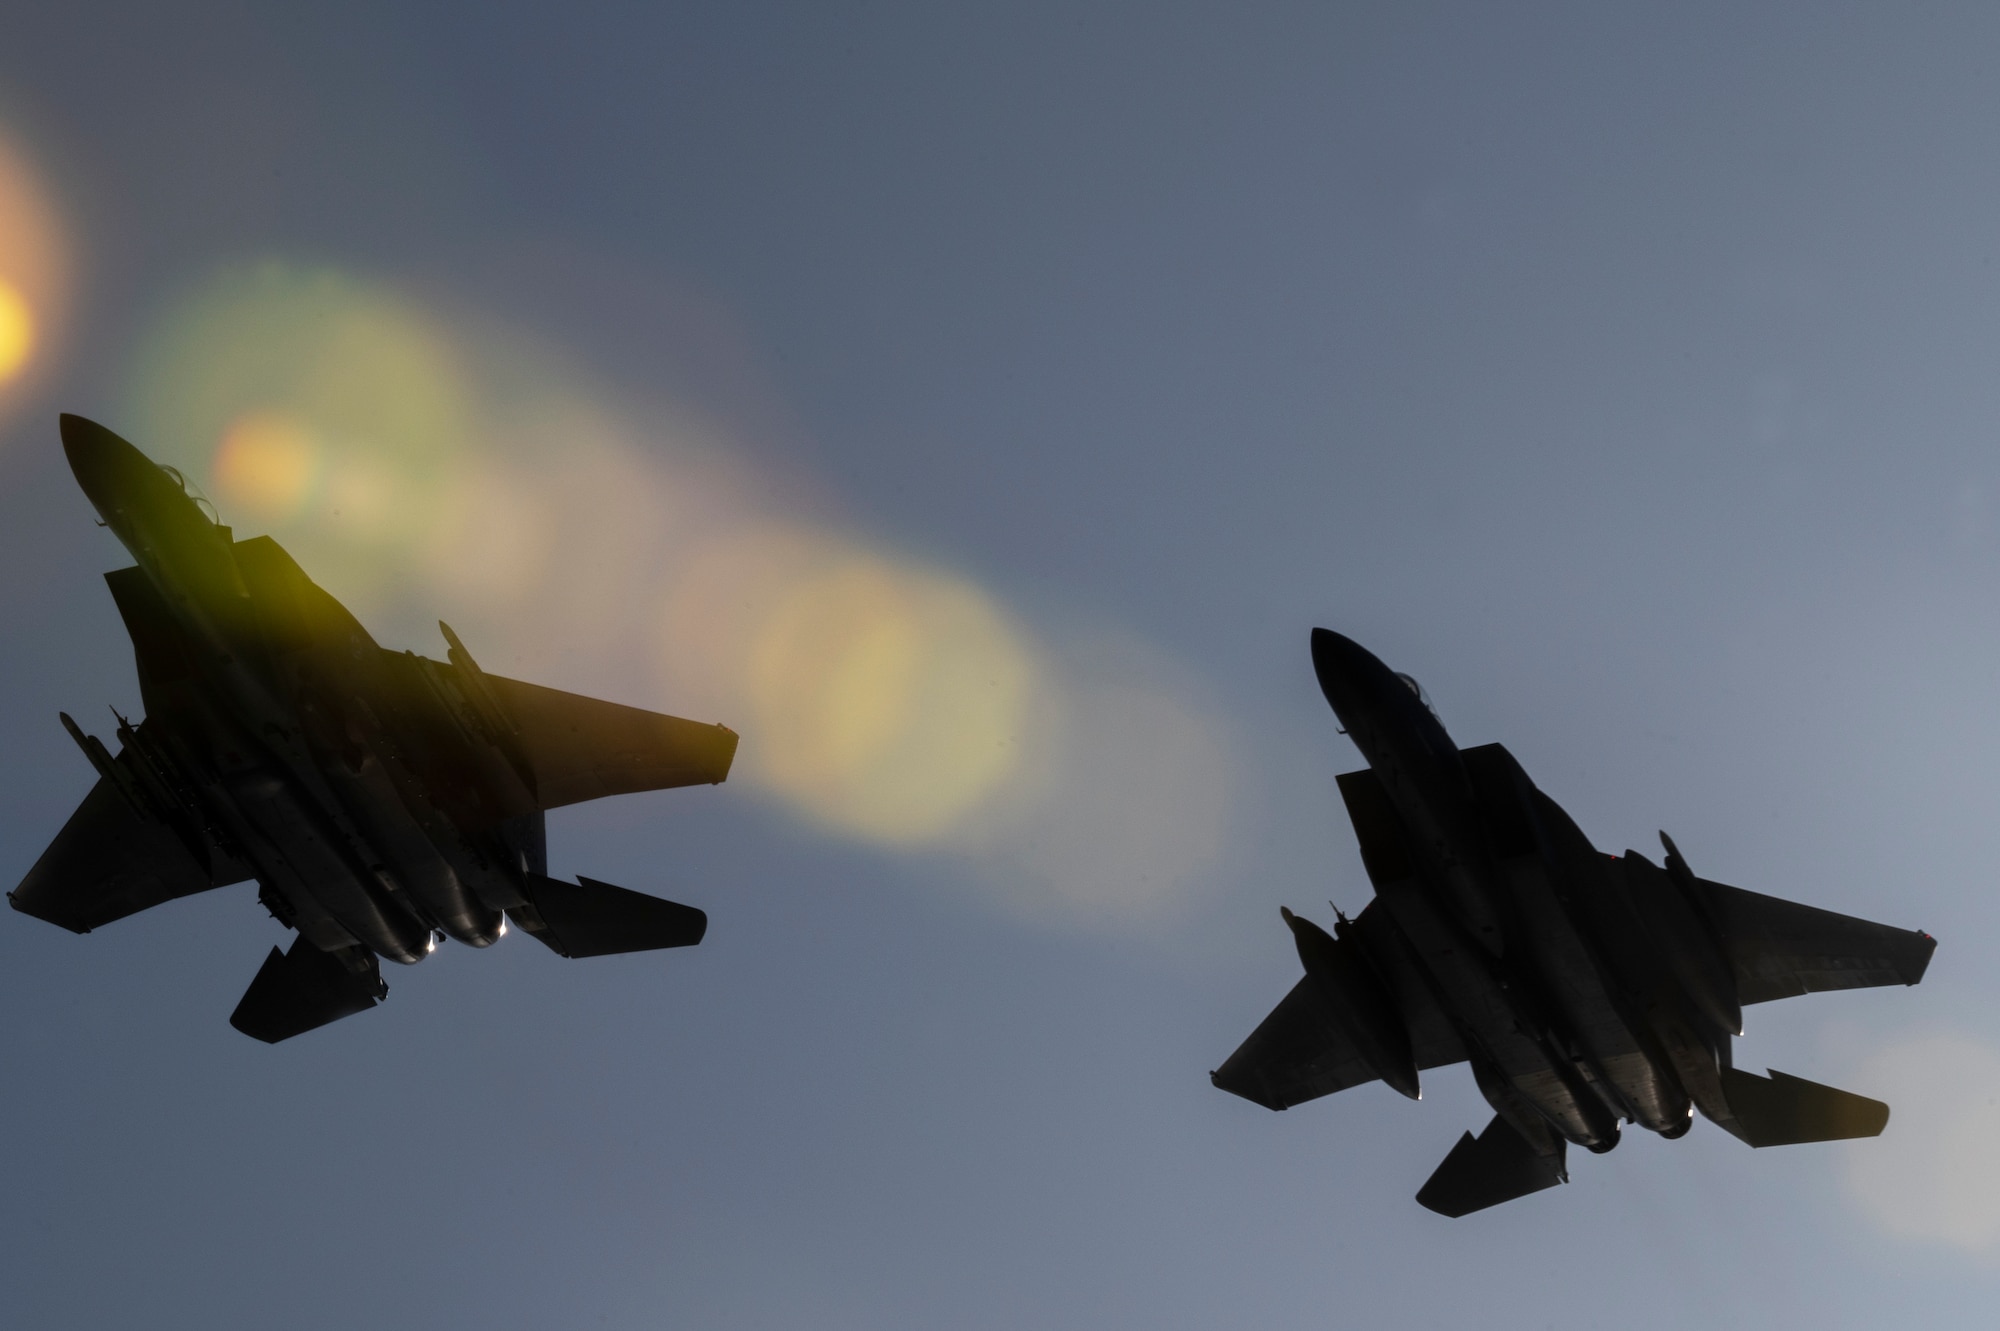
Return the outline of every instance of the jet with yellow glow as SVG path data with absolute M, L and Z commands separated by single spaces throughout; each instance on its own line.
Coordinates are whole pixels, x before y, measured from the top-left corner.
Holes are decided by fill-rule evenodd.
M 100 774 L 96 786 L 9 899 L 16 909 L 80 933 L 181 896 L 254 879 L 262 905 L 299 935 L 287 952 L 273 949 L 230 1019 L 241 1032 L 272 1043 L 371 1007 L 387 993 L 377 961 L 419 962 L 445 937 L 485 948 L 514 924 L 566 957 L 696 945 L 707 927 L 701 910 L 581 877 L 575 884 L 547 877 L 545 810 L 610 795 L 724 781 L 738 742 L 731 730 L 485 674 L 446 625 L 447 662 L 385 650 L 270 537 L 237 540 L 189 495 L 181 478 L 97 423 L 64 414 L 60 432 L 71 469 L 94 507 L 137 562 L 105 576 L 134 646 L 145 720 L 118 719 L 116 756 L 64 714 L 61 721 Z

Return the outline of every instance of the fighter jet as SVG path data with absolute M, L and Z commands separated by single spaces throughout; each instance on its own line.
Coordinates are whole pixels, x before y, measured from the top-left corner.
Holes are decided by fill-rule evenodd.
M 1495 1116 L 1476 1138 L 1467 1131 L 1415 1196 L 1420 1205 L 1454 1218 L 1567 1181 L 1566 1145 L 1608 1153 L 1628 1122 L 1674 1139 L 1690 1130 L 1694 1109 L 1752 1147 L 1874 1136 L 1887 1124 L 1886 1104 L 1772 1070 L 1767 1078 L 1733 1067 L 1730 1049 L 1745 1006 L 1811 992 L 1920 982 L 1936 945 L 1933 938 L 1699 878 L 1663 831 L 1663 865 L 1635 852 L 1602 854 L 1499 743 L 1459 750 L 1414 682 L 1342 635 L 1315 628 L 1311 655 L 1324 696 L 1370 766 L 1337 778 L 1376 897 L 1351 920 L 1337 910 L 1333 933 L 1283 909 L 1306 975 L 1210 1079 L 1216 1086 L 1276 1111 L 1376 1079 L 1415 1100 L 1421 1071 L 1465 1061 Z
M 298 935 L 286 951 L 273 948 L 229 1020 L 239 1031 L 271 1044 L 374 1006 L 386 993 L 377 958 L 413 965 L 446 938 L 486 948 L 515 925 L 566 958 L 695 945 L 707 928 L 703 911 L 582 877 L 570 884 L 547 876 L 545 810 L 611 795 L 725 780 L 738 742 L 732 731 L 484 673 L 446 625 L 447 663 L 384 649 L 270 537 L 238 540 L 191 496 L 182 477 L 95 422 L 64 414 L 59 429 L 72 472 L 106 525 L 137 562 L 105 576 L 134 646 L 144 720 L 117 719 L 117 755 L 63 713 L 60 720 L 99 774 L 95 786 L 9 899 L 15 909 L 81 933 L 182 896 L 255 879 L 261 904 Z

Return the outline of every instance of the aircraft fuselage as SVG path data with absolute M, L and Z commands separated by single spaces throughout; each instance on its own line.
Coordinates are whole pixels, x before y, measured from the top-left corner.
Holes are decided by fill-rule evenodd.
M 384 654 L 356 620 L 266 537 L 240 543 L 202 511 L 177 480 L 109 431 L 68 417 L 63 440 L 75 475 L 107 525 L 133 555 L 137 568 L 108 576 L 132 636 L 148 723 L 134 740 L 196 804 L 196 815 L 262 885 L 266 906 L 326 952 L 358 946 L 404 964 L 423 959 L 438 931 L 473 946 L 490 945 L 504 930 L 504 910 L 524 904 L 518 876 L 543 870 L 541 816 L 521 773 L 454 683 L 421 657 Z
M 1316 629 L 1312 652 L 1322 690 L 1394 808 L 1413 871 L 1376 876 L 1377 892 L 1462 1039 L 1482 1094 L 1527 1141 L 1553 1149 L 1548 1133 L 1600 1153 L 1616 1145 L 1621 1119 L 1678 1137 L 1690 1123 L 1690 1087 L 1727 1058 L 1727 1002 L 1690 999 L 1688 980 L 1728 993 L 1727 963 L 1685 904 L 1634 890 L 1611 876 L 1644 872 L 1596 852 L 1559 807 L 1542 795 L 1498 745 L 1461 753 L 1409 680 L 1342 635 Z

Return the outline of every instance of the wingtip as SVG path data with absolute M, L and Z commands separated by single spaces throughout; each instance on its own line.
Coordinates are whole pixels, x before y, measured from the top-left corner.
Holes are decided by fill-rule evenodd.
M 1925 977 L 1936 950 L 1938 940 L 1926 931 L 1920 929 L 1913 932 L 1927 945 L 1911 966 L 1898 965 L 1899 973 L 1903 976 L 1906 986 L 1914 986 L 1922 982 Z

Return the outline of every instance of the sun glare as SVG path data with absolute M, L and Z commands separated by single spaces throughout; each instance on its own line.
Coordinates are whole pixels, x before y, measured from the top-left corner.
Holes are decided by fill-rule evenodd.
M 68 307 L 69 265 L 62 229 L 51 196 L 29 159 L 0 128 L 0 414 L 24 399 L 24 390 L 47 369 Z
M 0 277 L 0 384 L 4 384 L 15 377 L 26 365 L 34 345 L 35 335 L 34 317 L 27 300 L 18 287 Z
M 287 412 L 254 410 L 238 417 L 225 431 L 212 469 L 224 502 L 241 505 L 265 521 L 280 521 L 293 517 L 310 491 L 318 469 L 318 450 L 305 424 Z
M 936 839 L 1004 782 L 1017 764 L 1034 670 L 1021 640 L 990 600 L 970 584 L 864 557 L 800 581 L 779 601 L 755 638 L 748 664 L 753 714 L 772 780 L 823 820 L 886 841 Z
M 446 612 L 493 670 L 735 727 L 744 739 L 731 784 L 762 791 L 814 824 L 875 844 L 969 853 L 1013 868 L 1008 900 L 1070 919 L 1111 919 L 1170 904 L 1219 844 L 1228 791 L 1217 738 L 1186 692 L 1122 665 L 1109 686 L 1075 670 L 980 585 L 851 533 L 785 515 L 743 454 L 703 422 L 658 409 L 638 415 L 553 353 L 506 331 L 444 318 L 388 286 L 329 270 L 269 262 L 225 270 L 170 312 L 146 343 L 134 382 L 131 436 L 162 460 L 203 472 L 228 521 L 262 523 L 383 639 L 434 652 L 432 622 Z
M 172 307 L 142 345 L 129 417 L 132 436 L 164 461 L 190 469 L 222 506 L 223 520 L 264 526 L 360 613 L 392 603 L 462 479 L 472 407 L 457 347 L 440 323 L 392 288 L 327 269 L 269 261 L 226 268 Z

